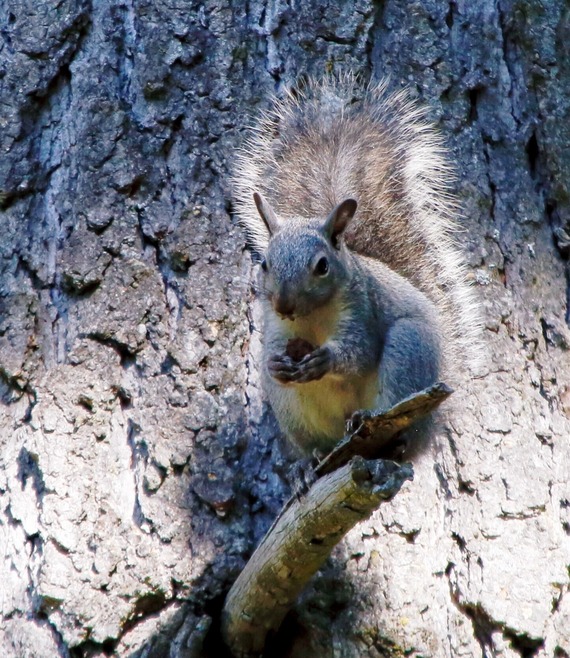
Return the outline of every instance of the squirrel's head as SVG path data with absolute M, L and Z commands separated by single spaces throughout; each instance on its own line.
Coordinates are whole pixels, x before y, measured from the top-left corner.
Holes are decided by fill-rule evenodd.
M 281 221 L 267 202 L 260 194 L 254 193 L 254 200 L 260 215 L 267 227 L 270 237 L 268 247 L 262 262 L 262 289 L 277 314 L 286 319 L 307 316 L 315 309 L 323 306 L 333 298 L 349 280 L 349 273 L 346 254 L 340 237 L 356 212 L 357 202 L 353 199 L 346 199 L 334 208 L 325 220 L 288 219 Z

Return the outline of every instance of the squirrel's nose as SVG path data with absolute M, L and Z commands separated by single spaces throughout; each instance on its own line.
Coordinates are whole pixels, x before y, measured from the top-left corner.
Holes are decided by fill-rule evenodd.
M 293 318 L 296 306 L 295 302 L 292 298 L 285 294 L 279 294 L 274 297 L 273 303 L 274 311 L 281 316 L 289 319 Z

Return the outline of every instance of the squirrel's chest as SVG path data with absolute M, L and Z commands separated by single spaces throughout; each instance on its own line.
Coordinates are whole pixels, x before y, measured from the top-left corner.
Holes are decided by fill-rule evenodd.
M 297 418 L 298 424 L 306 429 L 309 435 L 320 436 L 327 439 L 340 440 L 344 434 L 346 420 L 358 409 L 371 409 L 375 407 L 378 391 L 378 374 L 374 371 L 365 376 L 345 376 L 327 375 L 320 380 L 293 387 L 287 387 L 286 394 L 289 398 L 290 410 Z
M 345 422 L 357 409 L 374 409 L 378 394 L 378 371 L 373 367 L 368 373 L 356 375 L 342 374 L 328 374 L 318 380 L 295 385 L 281 385 L 269 376 L 265 387 L 280 424 L 292 440 L 306 452 L 316 448 L 327 450 L 344 436 Z M 310 315 L 292 320 L 283 320 L 271 312 L 266 315 L 265 334 L 265 349 L 267 353 L 284 351 L 289 340 L 295 338 L 305 339 L 316 349 L 337 336 L 340 320 L 346 313 L 340 302 L 334 301 L 325 307 L 315 309 Z

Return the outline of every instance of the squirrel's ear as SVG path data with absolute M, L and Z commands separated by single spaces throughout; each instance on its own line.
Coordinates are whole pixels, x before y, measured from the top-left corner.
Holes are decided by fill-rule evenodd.
M 338 239 L 356 212 L 357 206 L 356 200 L 350 198 L 343 201 L 335 207 L 326 220 L 323 227 L 324 233 L 331 241 L 336 248 Z
M 279 220 L 265 198 L 260 194 L 254 191 L 253 196 L 258 212 L 269 230 L 270 235 L 275 234 L 279 229 Z

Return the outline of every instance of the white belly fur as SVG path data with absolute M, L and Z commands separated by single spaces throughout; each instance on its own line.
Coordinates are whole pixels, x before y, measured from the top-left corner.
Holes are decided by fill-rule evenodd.
M 289 401 L 295 412 L 297 422 L 300 427 L 301 431 L 305 430 L 309 436 L 319 437 L 324 441 L 339 440 L 344 436 L 345 424 L 346 420 L 358 409 L 374 409 L 378 393 L 378 384 L 377 373 L 373 372 L 367 378 L 357 377 L 341 377 L 334 375 L 327 375 L 318 381 L 287 387 L 287 394 Z
M 378 398 L 378 373 L 375 369 L 366 376 L 328 374 L 318 381 L 300 384 L 282 385 L 268 375 L 265 386 L 270 402 L 282 428 L 299 447 L 306 452 L 314 448 L 330 449 L 344 436 L 345 423 L 354 411 L 361 409 L 375 409 Z M 293 321 L 282 320 L 270 311 L 266 313 L 265 331 L 267 339 L 277 337 L 284 345 L 288 339 L 297 337 L 305 339 L 316 347 L 321 346 L 335 333 L 343 306 L 341 300 L 334 300 L 325 307 L 316 310 L 306 317 L 298 318 Z

